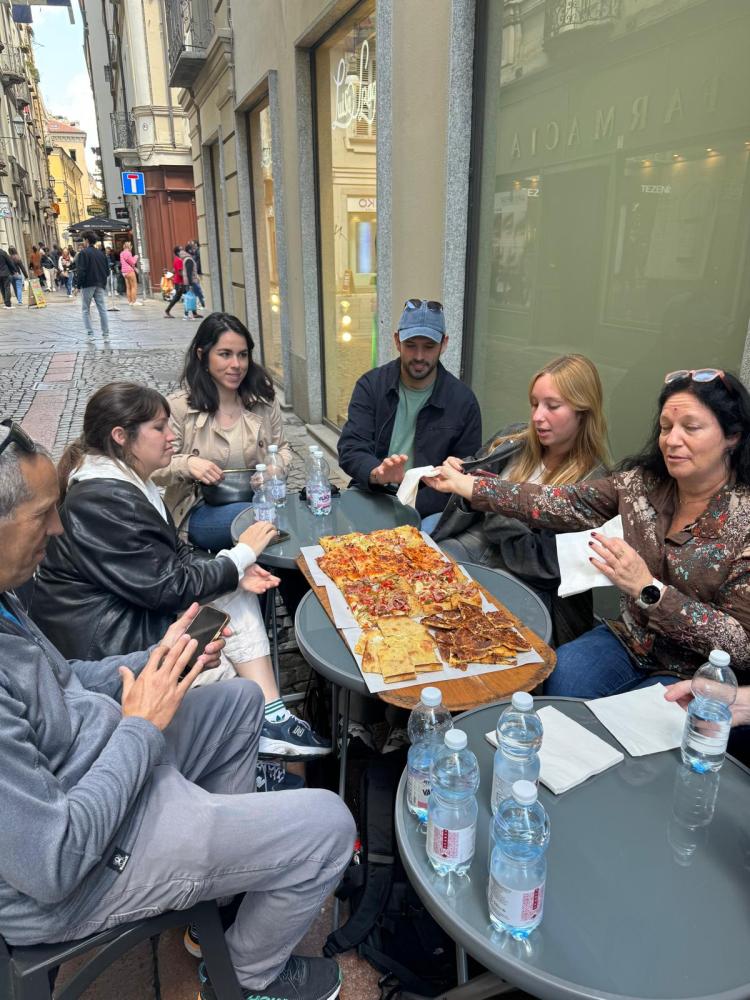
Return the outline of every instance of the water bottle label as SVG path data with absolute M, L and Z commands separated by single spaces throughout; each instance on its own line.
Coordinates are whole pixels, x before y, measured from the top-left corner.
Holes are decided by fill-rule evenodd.
M 413 809 L 422 810 L 426 810 L 428 806 L 428 799 L 431 792 L 431 786 L 428 778 L 418 774 L 409 773 L 407 780 L 407 804 Z
M 274 501 L 278 502 L 286 498 L 286 483 L 282 480 L 275 480 L 271 482 L 271 495 Z
M 428 822 L 427 835 L 427 852 L 429 857 L 438 860 L 462 863 L 470 860 L 474 855 L 476 829 L 475 825 L 456 830 L 448 829 L 435 825 L 430 818 Z
M 313 511 L 318 511 L 327 513 L 331 507 L 331 494 L 330 489 L 314 489 L 311 498 L 311 506 Z
M 272 504 L 255 504 L 254 509 L 255 521 L 266 521 L 276 524 L 276 511 Z
M 544 882 L 530 889 L 521 890 L 517 889 L 512 889 L 500 884 L 495 878 L 491 876 L 489 885 L 488 900 L 490 911 L 498 918 L 501 923 L 511 927 L 522 927 L 527 924 L 536 923 L 541 919 L 543 909 L 545 886 Z

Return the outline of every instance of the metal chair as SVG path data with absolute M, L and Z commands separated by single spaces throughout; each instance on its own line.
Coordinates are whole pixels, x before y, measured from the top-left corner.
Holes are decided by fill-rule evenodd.
M 64 986 L 54 992 L 55 1000 L 77 1000 L 102 972 L 124 953 L 141 942 L 171 928 L 191 923 L 195 925 L 207 970 L 219 1000 L 243 1000 L 243 992 L 237 980 L 226 946 L 219 910 L 216 901 L 204 901 L 184 911 L 168 911 L 158 916 L 104 930 L 81 940 L 29 946 L 15 946 L 7 944 L 0 935 L 0 999 L 5 1000 L 53 1000 L 52 980 L 58 966 L 93 949 L 99 949 Z

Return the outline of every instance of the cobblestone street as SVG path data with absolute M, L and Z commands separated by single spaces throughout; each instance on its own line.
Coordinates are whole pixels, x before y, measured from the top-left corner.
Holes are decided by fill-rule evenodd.
M 165 321 L 160 298 L 131 308 L 121 297 L 116 300 L 117 311 L 109 312 L 109 336 L 102 336 L 96 311 L 92 308 L 93 336 L 85 333 L 78 299 L 55 293 L 48 297 L 48 306 L 42 309 L 14 306 L 11 312 L 0 308 L 0 391 L 3 399 L 2 416 L 14 418 L 57 459 L 69 441 L 80 433 L 87 398 L 100 386 L 114 380 L 134 380 L 154 386 L 166 395 L 176 389 L 184 351 L 196 329 L 196 323 L 182 320 L 179 308 L 174 310 L 175 319 Z M 197 992 L 196 961 L 183 950 L 180 931 L 163 934 L 155 947 L 146 942 L 111 967 L 84 996 L 88 1000 L 195 1000 Z M 284 614 L 281 620 L 280 653 L 284 692 L 304 690 L 309 670 L 296 647 L 290 618 Z M 351 954 L 341 959 L 347 981 L 340 996 L 346 1000 L 363 1000 L 378 995 L 375 971 Z M 284 417 L 287 435 L 296 454 L 289 485 L 298 489 L 303 483 L 303 454 L 313 441 L 299 417 L 285 409 Z M 301 953 L 318 954 L 330 926 L 330 907 L 326 908 L 299 949 Z M 333 480 L 343 485 L 347 480 L 329 457 Z M 61 972 L 60 983 L 71 973 L 67 966 Z

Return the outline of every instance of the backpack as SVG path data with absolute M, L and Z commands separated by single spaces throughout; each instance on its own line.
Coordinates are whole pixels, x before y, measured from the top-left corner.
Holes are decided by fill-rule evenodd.
M 388 998 L 395 997 L 402 989 L 425 996 L 435 996 L 456 985 L 455 943 L 427 912 L 409 881 L 398 854 L 393 819 L 397 786 L 406 761 L 405 750 L 370 757 L 363 761 L 357 802 L 353 811 L 358 814 L 361 845 L 336 892 L 338 898 L 349 902 L 351 915 L 345 924 L 330 934 L 324 947 L 324 954 L 330 957 L 353 948 L 385 976 L 380 985 Z

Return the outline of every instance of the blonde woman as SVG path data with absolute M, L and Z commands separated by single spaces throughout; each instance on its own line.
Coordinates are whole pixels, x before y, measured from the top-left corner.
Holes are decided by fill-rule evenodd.
M 120 254 L 120 262 L 121 270 L 125 284 L 127 300 L 130 305 L 136 304 L 137 296 L 137 280 L 136 267 L 138 260 L 138 256 L 132 254 L 132 242 L 126 241 Z
M 530 423 L 510 425 L 498 433 L 471 459 L 462 464 L 465 470 L 481 469 L 509 482 L 566 485 L 606 475 L 607 444 L 601 380 L 593 363 L 580 354 L 559 356 L 533 375 L 529 385 Z M 533 587 L 551 611 L 556 644 L 573 639 L 592 626 L 592 601 L 590 593 L 567 599 L 557 598 L 559 574 L 554 533 L 530 527 L 514 518 L 494 513 L 477 513 L 461 498 L 453 495 L 432 535 L 442 548 L 455 558 L 506 570 Z

